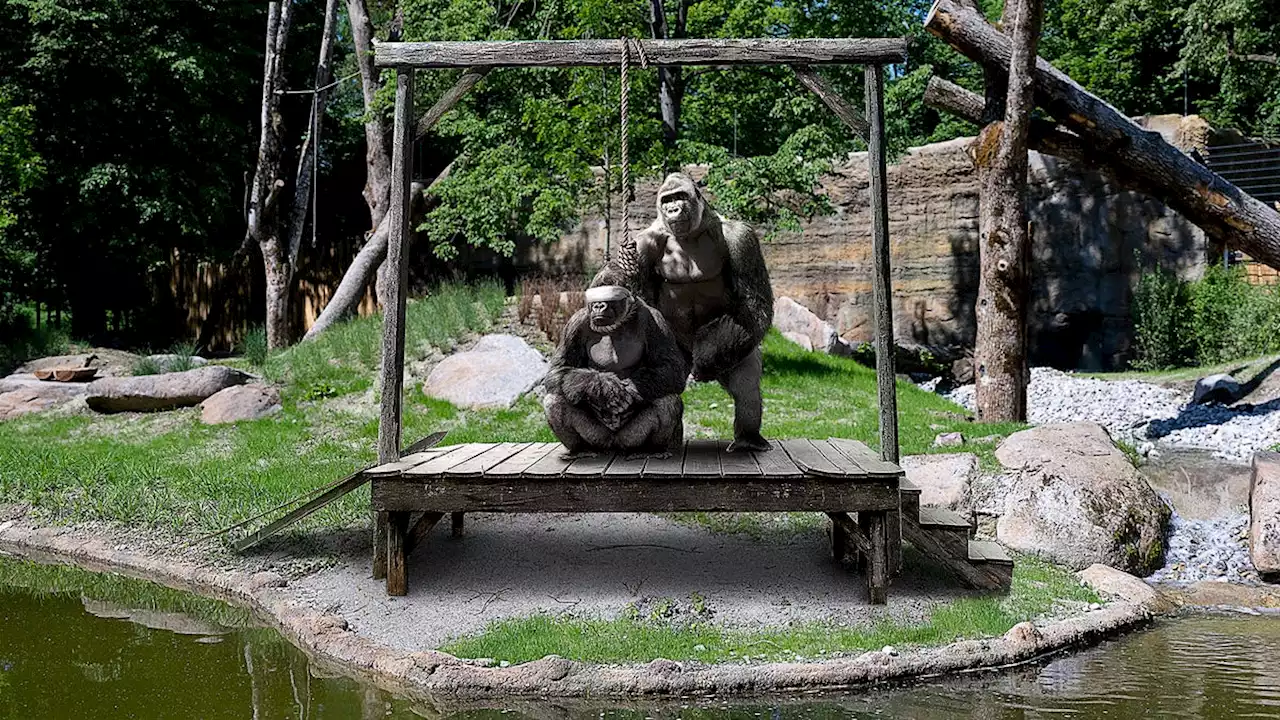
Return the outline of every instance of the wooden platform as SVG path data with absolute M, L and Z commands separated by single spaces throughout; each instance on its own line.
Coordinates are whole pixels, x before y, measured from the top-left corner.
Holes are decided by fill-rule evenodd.
M 865 572 L 870 600 L 885 603 L 891 574 L 901 565 L 902 520 L 901 468 L 884 461 L 862 443 L 842 439 L 773 441 L 771 451 L 727 453 L 728 441 L 693 440 L 668 458 L 630 458 L 615 453 L 569 458 L 559 443 L 473 443 L 433 448 L 365 471 L 371 481 L 373 509 L 387 515 L 386 568 L 374 566 L 375 578 L 385 573 L 388 595 L 407 593 L 406 557 L 444 515 L 451 514 L 454 534 L 461 534 L 465 512 L 552 512 L 811 511 L 827 513 L 833 520 L 832 547 L 837 560 L 852 550 Z

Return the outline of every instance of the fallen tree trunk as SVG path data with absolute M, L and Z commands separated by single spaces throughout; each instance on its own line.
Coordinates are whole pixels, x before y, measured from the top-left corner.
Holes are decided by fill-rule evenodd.
M 1088 92 L 1042 58 L 1038 58 L 1033 78 L 1037 103 L 1070 130 L 1078 134 L 1091 153 L 1107 156 L 1109 165 L 1125 169 L 1126 175 L 1141 183 L 1143 191 L 1163 201 L 1214 238 L 1247 253 L 1258 261 L 1280 270 L 1280 213 L 1244 192 L 1165 141 L 1158 133 L 1146 131 L 1108 104 Z M 937 0 L 925 22 L 926 28 L 961 53 L 988 68 L 1008 68 L 1013 52 L 1010 38 L 988 23 L 981 15 L 950 0 Z

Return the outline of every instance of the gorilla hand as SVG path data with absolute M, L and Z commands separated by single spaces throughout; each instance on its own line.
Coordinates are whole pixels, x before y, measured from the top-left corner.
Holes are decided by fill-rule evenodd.
M 749 332 L 727 314 L 705 324 L 696 331 L 693 346 L 693 363 L 692 374 L 697 381 L 708 381 L 717 379 L 739 364 L 756 347 Z

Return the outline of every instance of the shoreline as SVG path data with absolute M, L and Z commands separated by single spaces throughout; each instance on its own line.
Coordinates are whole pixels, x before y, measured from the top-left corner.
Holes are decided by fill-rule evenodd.
M 941 647 L 904 649 L 892 656 L 879 650 L 830 660 L 752 664 L 679 662 L 659 658 L 643 664 L 609 665 L 585 663 L 552 656 L 507 667 L 491 666 L 433 650 L 406 652 L 382 645 L 351 630 L 345 617 L 301 605 L 284 590 L 289 584 L 279 573 L 218 568 L 186 560 L 169 559 L 156 552 L 117 549 L 107 536 L 10 520 L 0 524 L 0 551 L 28 560 L 70 564 L 92 571 L 116 573 L 244 606 L 320 664 L 369 681 L 389 691 L 420 700 L 560 697 L 573 698 L 650 698 L 688 696 L 748 697 L 771 694 L 847 691 L 890 682 L 905 682 L 979 670 L 996 670 L 1032 662 L 1052 654 L 1089 645 L 1149 623 L 1158 614 L 1145 605 L 1117 600 L 1094 610 L 1039 626 L 1023 621 L 1000 637 L 958 641 Z

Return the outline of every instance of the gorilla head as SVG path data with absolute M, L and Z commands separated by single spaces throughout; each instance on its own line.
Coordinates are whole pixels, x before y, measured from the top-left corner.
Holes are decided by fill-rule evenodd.
M 701 227 L 706 203 L 693 180 L 683 173 L 671 173 L 665 180 L 658 191 L 658 215 L 668 231 L 678 240 L 690 235 Z
M 636 305 L 633 294 L 626 288 L 619 286 L 599 286 L 586 291 L 585 300 L 588 311 L 589 324 L 592 330 L 601 334 L 611 334 L 636 315 Z

